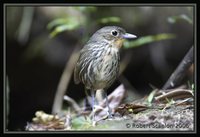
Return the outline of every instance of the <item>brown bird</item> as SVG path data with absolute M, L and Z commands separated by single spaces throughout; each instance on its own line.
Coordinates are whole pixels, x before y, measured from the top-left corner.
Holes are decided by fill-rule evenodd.
M 80 81 L 81 82 L 85 85 L 86 91 L 90 89 L 92 96 L 92 108 L 94 113 L 95 94 L 95 90 L 101 90 L 106 91 L 112 84 L 116 79 L 118 75 L 119 71 L 119 66 L 120 56 L 119 51 L 123 43 L 124 38 L 125 39 L 132 38 L 136 38 L 136 36 L 132 34 L 126 33 L 126 32 L 123 28 L 115 26 L 107 26 L 102 28 L 95 32 L 80 52 L 80 55 L 74 70 L 74 80 L 77 85 Z M 111 116 L 111 111 L 108 103 L 107 94 L 106 95 L 106 103 L 108 108 L 109 116 L 110 118 Z M 93 116 L 93 121 L 94 119 L 94 114 Z

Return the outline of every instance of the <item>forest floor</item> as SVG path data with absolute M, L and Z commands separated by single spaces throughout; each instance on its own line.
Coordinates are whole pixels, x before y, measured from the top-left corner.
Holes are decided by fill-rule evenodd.
M 95 118 L 100 120 L 91 121 L 91 116 L 92 116 L 91 112 L 82 114 L 74 114 L 68 112 L 62 113 L 66 115 L 61 117 L 57 115 L 53 115 L 47 114 L 41 111 L 36 112 L 36 117 L 34 118 L 32 123 L 28 123 L 25 130 L 32 131 L 41 131 L 39 130 L 46 131 L 100 131 L 98 132 L 107 131 L 119 131 L 117 132 L 136 131 L 194 131 L 194 126 L 195 128 L 194 121 L 195 116 L 194 99 L 191 93 L 189 96 L 190 90 L 184 98 L 176 100 L 172 99 L 163 99 L 155 101 L 155 95 L 151 94 L 147 97 L 142 98 L 134 101 L 130 103 L 121 104 L 117 106 L 113 112 L 113 117 L 109 118 L 104 116 L 107 114 L 107 109 L 105 109 L 105 101 L 103 105 L 102 104 L 103 109 L 98 111 L 95 115 Z M 181 95 L 186 95 L 186 92 L 182 92 Z M 110 103 L 117 104 L 112 102 L 114 100 L 110 100 Z M 179 92 L 176 96 L 179 96 Z M 148 99 L 151 102 L 147 102 Z M 173 94 L 174 96 L 174 89 Z M 119 95 L 119 93 L 116 94 Z

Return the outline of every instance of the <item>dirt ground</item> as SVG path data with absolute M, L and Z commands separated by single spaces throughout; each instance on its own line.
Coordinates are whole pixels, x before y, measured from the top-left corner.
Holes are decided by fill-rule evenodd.
M 148 109 L 143 111 L 136 114 L 129 114 L 123 117 L 117 116 L 112 119 L 109 119 L 99 122 L 96 127 L 92 128 L 93 129 L 116 130 L 122 130 L 143 131 L 192 131 L 194 127 L 194 110 L 192 106 L 179 106 L 175 107 L 175 106 L 164 110 L 154 109 Z

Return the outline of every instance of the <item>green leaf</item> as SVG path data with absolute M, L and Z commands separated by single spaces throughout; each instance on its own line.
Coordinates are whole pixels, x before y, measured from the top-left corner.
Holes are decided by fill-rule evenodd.
M 68 19 L 66 18 L 58 18 L 60 19 L 56 19 L 52 21 L 49 23 L 48 22 L 47 29 L 51 30 L 49 29 L 52 29 L 54 27 L 59 26 L 57 25 L 67 24 L 68 23 Z
M 151 103 L 156 93 L 157 89 L 156 89 L 152 91 L 147 98 L 147 102 L 150 106 L 151 104 Z
M 115 16 L 111 17 L 105 17 L 98 20 L 98 22 L 103 23 L 101 24 L 114 23 L 118 23 L 122 20 L 118 17 L 113 17 Z
M 73 30 L 77 28 L 78 26 L 78 24 L 68 24 L 64 25 L 61 25 L 55 28 L 54 31 L 51 32 L 50 35 L 51 38 L 56 36 L 58 34 L 67 30 L 70 31 L 68 30 Z
M 158 41 L 169 39 L 175 38 L 175 35 L 173 34 L 163 33 L 161 34 L 154 35 L 144 36 L 143 37 L 136 39 L 138 40 L 133 41 L 129 41 L 125 40 L 124 43 L 123 47 L 126 48 L 133 48 L 141 46 L 145 44 L 146 44 Z
M 169 18 L 167 19 L 169 23 L 173 23 L 172 24 L 177 22 L 183 20 L 187 21 L 189 24 L 193 24 L 192 18 L 191 20 L 187 15 L 183 14 L 182 15 L 176 16 L 167 17 Z
M 191 86 L 193 93 L 195 89 L 193 88 L 195 88 L 194 85 L 193 83 Z
M 83 117 L 78 117 L 73 119 L 72 122 L 72 127 L 75 129 L 87 129 L 92 127 L 92 122 L 89 117 L 85 117 L 88 119 L 86 119 L 82 116 Z
M 54 20 L 47 25 L 47 29 L 53 29 L 51 33 L 50 32 L 50 36 L 51 38 L 56 36 L 58 34 L 62 32 L 67 31 L 73 30 L 79 27 L 81 23 L 77 18 L 72 17 L 68 17 L 66 18 L 61 18 Z

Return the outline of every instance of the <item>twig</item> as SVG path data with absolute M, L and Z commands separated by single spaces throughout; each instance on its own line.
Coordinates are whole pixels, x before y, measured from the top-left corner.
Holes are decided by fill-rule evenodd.
M 185 104 L 186 103 L 191 102 L 192 99 L 191 98 L 187 98 L 178 102 L 176 102 L 175 106 L 176 104 L 176 106 Z
M 75 111 L 79 113 L 81 110 L 81 109 L 77 103 L 75 102 L 77 101 L 75 101 L 71 98 L 69 96 L 65 95 L 64 98 L 64 100 L 70 103 L 74 109 Z
M 189 68 L 193 62 L 193 46 L 192 46 L 183 59 L 179 65 L 176 69 L 172 74 L 168 80 L 165 84 L 162 89 L 165 89 L 163 90 L 167 89 L 172 88 L 178 85 L 182 80 L 186 73 L 186 72 Z
M 180 98 L 184 98 L 193 96 L 193 94 L 191 90 L 183 89 L 176 89 L 170 92 L 164 93 L 162 95 L 155 97 L 155 100 L 157 100 L 161 101 L 167 98 L 170 99 L 171 98 L 176 99 Z
M 78 44 L 77 44 L 72 53 L 70 59 L 69 57 L 69 61 L 67 62 L 61 77 L 57 88 L 56 94 L 54 100 L 52 111 L 52 113 L 57 113 L 61 111 L 62 106 L 63 102 L 63 98 L 65 94 L 65 92 L 67 88 L 70 81 L 71 77 L 73 73 L 74 67 L 78 58 L 79 54 L 79 48 Z
M 164 94 L 168 92 L 170 92 L 177 89 L 186 89 L 187 86 L 186 85 L 182 85 L 180 86 L 176 87 L 178 88 L 164 90 L 162 89 L 156 89 L 158 90 L 155 95 L 155 96 L 159 96 Z

